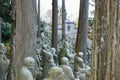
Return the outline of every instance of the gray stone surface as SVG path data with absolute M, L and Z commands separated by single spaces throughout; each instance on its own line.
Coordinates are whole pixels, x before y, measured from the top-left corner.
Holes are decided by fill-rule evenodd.
M 6 52 L 6 48 L 3 43 L 0 43 L 0 80 L 6 80 L 7 72 L 8 66 L 10 62 L 9 59 L 8 60 L 5 54 Z
M 59 66 L 63 69 L 64 73 L 64 79 L 67 80 L 75 80 L 73 72 L 70 66 L 69 65 L 69 61 L 67 57 L 63 57 L 61 60 L 61 65 Z
M 53 67 L 51 67 L 49 71 L 49 76 L 43 80 L 65 80 L 63 75 L 64 75 L 63 69 L 59 67 L 55 66 Z

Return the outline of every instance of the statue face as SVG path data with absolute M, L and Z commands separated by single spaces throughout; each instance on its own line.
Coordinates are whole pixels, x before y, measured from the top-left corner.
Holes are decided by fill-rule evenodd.
M 51 52 L 54 53 L 56 52 L 56 49 L 55 48 L 51 48 Z
M 69 61 L 67 57 L 63 57 L 61 60 L 61 63 L 64 65 L 69 65 Z
M 0 43 L 0 54 L 2 54 L 6 53 L 6 48 L 4 44 L 2 43 Z
M 35 66 L 35 62 L 34 58 L 30 57 L 26 57 L 24 61 L 24 62 L 28 69 L 32 70 L 32 68 L 33 70 Z
M 31 69 L 29 70 L 34 69 L 35 63 L 36 62 L 30 61 L 28 63 L 28 68 Z

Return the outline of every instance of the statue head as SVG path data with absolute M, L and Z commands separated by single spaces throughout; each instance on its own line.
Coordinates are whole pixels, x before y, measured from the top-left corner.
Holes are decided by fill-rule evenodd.
M 32 70 L 35 66 L 35 59 L 31 57 L 26 57 L 24 60 L 24 66 L 25 66 L 30 70 Z
M 69 48 L 69 43 L 68 42 L 64 40 L 63 43 L 63 47 L 65 48 Z
M 64 74 L 63 69 L 57 66 L 53 66 L 55 67 L 51 67 L 49 71 L 50 78 L 51 77 L 56 78 L 63 75 Z
M 49 47 L 46 45 L 42 45 L 43 50 L 44 49 L 47 49 Z
M 40 49 L 36 49 L 36 51 L 39 55 L 40 53 Z
M 62 57 L 61 60 L 61 64 L 64 65 L 69 65 L 69 59 L 66 57 Z
M 51 52 L 54 53 L 56 52 L 56 49 L 55 48 L 51 48 Z
M 83 54 L 85 53 L 82 52 L 80 52 L 79 51 L 78 56 L 83 58 Z
M 0 43 L 0 54 L 5 54 L 6 52 L 6 48 L 4 44 L 2 43 Z

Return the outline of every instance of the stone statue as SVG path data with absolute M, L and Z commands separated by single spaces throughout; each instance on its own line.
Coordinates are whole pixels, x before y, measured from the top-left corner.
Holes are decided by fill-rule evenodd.
M 69 43 L 67 41 L 63 41 L 63 47 L 61 48 L 59 54 L 58 52 L 58 56 L 59 64 L 61 64 L 61 58 L 63 57 L 67 57 L 69 59 L 70 63 L 73 63 L 74 61 L 74 57 L 75 55 L 70 52 L 69 49 Z
M 61 63 L 60 67 L 63 69 L 64 73 L 64 79 L 67 80 L 75 80 L 74 77 L 73 71 L 72 70 L 70 66 L 69 65 L 69 61 L 67 57 L 63 57 L 62 56 Z
M 51 67 L 49 71 L 49 77 L 44 79 L 45 80 L 65 80 L 63 75 L 64 75 L 63 69 L 59 67 L 55 66 L 53 67 Z
M 53 56 L 54 61 L 57 65 L 58 55 L 56 53 L 56 49 L 55 48 L 51 48 L 51 52 Z
M 86 69 L 86 80 L 91 80 L 91 69 L 87 64 Z
M 80 53 L 76 54 L 74 62 L 74 65 L 75 77 L 81 80 L 86 80 L 85 77 L 85 71 L 86 73 L 85 64 L 83 62 L 83 58 L 82 60 L 83 56 L 83 52 L 78 52 Z
M 36 80 L 40 80 L 42 76 L 42 69 L 43 71 L 42 67 L 42 63 L 41 65 L 42 61 L 41 54 L 41 49 L 36 49 L 36 55 L 37 53 L 36 57 L 37 67 L 38 73 L 38 77 L 37 75 Z
M 8 66 L 10 62 L 8 58 L 7 60 L 6 54 L 5 56 L 6 50 L 6 48 L 4 44 L 2 43 L 0 43 L 0 80 L 6 80 L 7 72 Z
M 36 76 L 37 75 L 38 75 L 37 71 L 35 71 L 35 62 L 34 58 L 30 57 L 26 57 L 24 60 L 23 64 L 24 62 L 24 65 L 22 67 L 21 71 L 20 69 L 19 80 L 35 80 Z
M 50 50 L 47 49 L 47 45 L 43 45 L 42 55 L 43 57 L 43 78 L 46 78 L 48 76 L 48 72 L 51 66 L 52 67 L 56 65 L 56 63 L 55 65 L 53 55 L 50 51 Z

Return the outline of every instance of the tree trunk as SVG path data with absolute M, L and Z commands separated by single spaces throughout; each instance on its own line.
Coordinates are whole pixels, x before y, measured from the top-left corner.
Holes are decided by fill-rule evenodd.
M 11 46 L 10 55 L 10 62 L 8 70 L 7 80 L 14 80 L 14 65 L 15 51 L 15 36 L 16 32 L 15 34 L 16 24 L 16 6 L 15 8 L 16 4 L 16 0 L 11 0 L 12 10 L 12 17 L 13 21 L 12 24 L 12 28 L 11 33 L 12 31 L 11 38 L 11 44 L 10 48 Z
M 38 0 L 38 20 L 37 18 L 38 22 L 37 20 L 38 24 L 38 28 L 37 33 L 37 38 L 40 38 L 41 35 L 40 30 L 40 26 L 41 28 L 40 23 L 40 0 Z
M 114 62 L 113 66 L 115 63 L 115 66 L 113 68 L 113 76 L 115 77 L 114 80 L 119 80 L 120 74 L 120 61 L 119 63 L 120 59 L 120 1 L 118 0 L 116 0 L 116 7 L 117 9 L 116 14 L 117 12 L 116 19 L 116 23 L 117 21 L 116 26 L 116 31 L 115 29 L 116 35 L 115 33 L 116 37 L 116 43 L 117 43 L 115 47 L 116 52 L 115 50 L 116 53 L 114 54 L 115 58 L 113 58 L 113 64 Z M 114 70 L 114 68 L 115 68 L 115 69 Z
M 36 41 L 36 32 L 35 17 L 35 5 L 36 4 L 32 3 L 36 1 L 34 0 L 35 1 L 31 0 L 16 0 L 16 47 L 15 62 L 15 80 L 18 80 L 19 71 L 22 65 L 23 61 L 24 58 L 28 56 L 30 56 L 34 57 L 35 55 L 35 51 L 36 45 L 35 47 Z
M 92 58 L 92 80 L 118 80 L 120 79 L 115 79 L 115 75 L 118 75 L 116 74 L 115 73 L 115 67 L 118 63 L 116 65 L 115 58 L 116 52 L 119 47 L 115 45 L 119 43 L 117 41 L 118 37 L 117 39 L 117 34 L 119 34 L 117 30 L 118 30 L 118 21 L 117 16 L 118 18 L 118 13 L 117 6 L 118 0 L 96 0 L 95 3 L 96 3 L 95 10 L 95 19 L 94 36 L 94 48 L 92 56 L 93 60 Z
M 53 4 L 52 11 L 52 47 L 56 48 L 57 51 L 57 40 L 58 30 L 57 32 L 58 28 L 58 0 L 53 0 L 52 6 Z
M 62 0 L 62 40 L 65 40 L 66 38 L 65 26 L 66 14 L 65 4 L 65 0 Z
M 88 26 L 88 12 L 89 0 L 81 0 L 80 3 L 79 17 L 78 28 L 77 37 L 76 41 L 75 50 L 76 53 L 81 52 L 85 53 L 84 54 L 84 62 L 86 62 L 85 59 L 86 50 L 87 44 L 87 40 Z
M 2 39 L 2 35 L 1 37 L 2 34 L 1 29 L 2 18 L 0 16 L 0 43 Z

